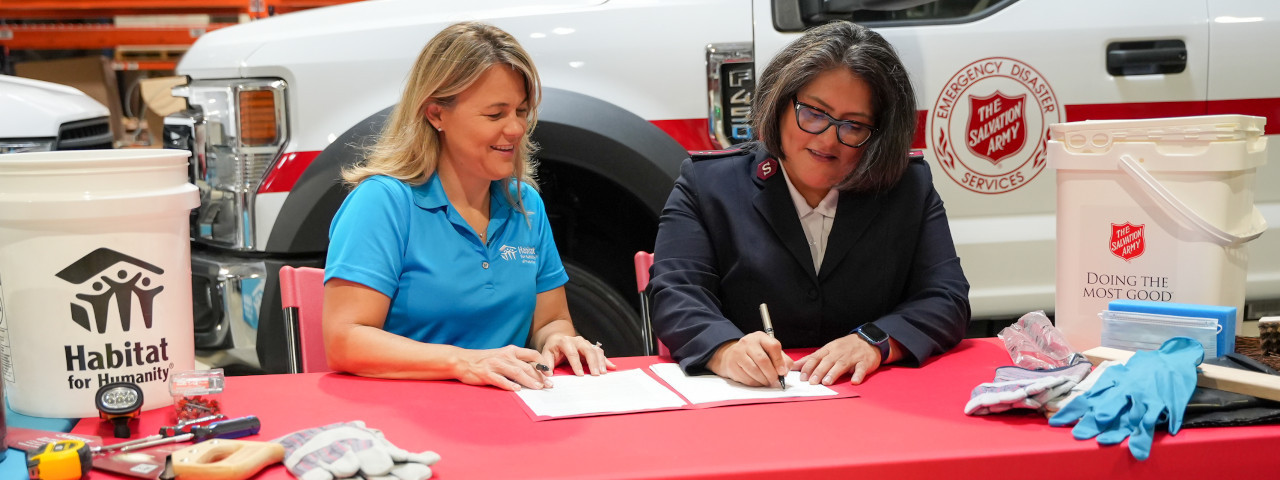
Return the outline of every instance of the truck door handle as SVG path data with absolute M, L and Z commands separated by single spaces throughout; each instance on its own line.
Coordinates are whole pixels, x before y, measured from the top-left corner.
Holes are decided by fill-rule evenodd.
M 1116 42 L 1108 45 L 1106 55 L 1107 71 L 1114 76 L 1144 75 L 1180 73 L 1186 69 L 1187 53 L 1185 42 L 1181 40 L 1160 40 L 1156 41 Z

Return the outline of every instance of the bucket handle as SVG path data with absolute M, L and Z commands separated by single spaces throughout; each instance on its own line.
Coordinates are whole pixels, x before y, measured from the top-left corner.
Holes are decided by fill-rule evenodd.
M 1175 196 L 1146 171 L 1131 155 L 1121 154 L 1117 165 L 1136 182 L 1150 198 L 1170 216 L 1194 226 L 1211 237 L 1221 246 L 1233 246 L 1242 244 L 1258 237 L 1268 229 L 1267 221 L 1255 205 L 1252 209 L 1252 217 L 1249 231 L 1242 235 L 1237 235 L 1217 227 L 1198 214 Z

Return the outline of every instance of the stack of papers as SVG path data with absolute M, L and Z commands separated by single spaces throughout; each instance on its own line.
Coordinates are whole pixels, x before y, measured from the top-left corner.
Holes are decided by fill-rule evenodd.
M 647 375 L 640 369 L 611 372 L 597 376 L 580 376 L 560 375 L 553 377 L 554 388 L 540 390 L 522 389 L 515 392 L 537 416 L 561 417 L 588 414 L 616 413 L 662 409 L 680 408 L 688 404 L 676 394 Z
M 840 398 L 854 396 L 852 392 L 841 394 L 824 385 L 812 385 L 800 381 L 799 372 L 788 372 L 785 390 L 772 387 L 751 387 L 714 375 L 686 376 L 676 363 L 661 363 L 649 366 L 652 376 L 643 369 L 617 371 L 598 376 L 580 376 L 560 375 L 553 377 L 554 388 L 539 390 L 524 389 L 516 392 L 535 420 L 580 416 L 691 408 L 735 404 L 806 400 L 816 398 Z

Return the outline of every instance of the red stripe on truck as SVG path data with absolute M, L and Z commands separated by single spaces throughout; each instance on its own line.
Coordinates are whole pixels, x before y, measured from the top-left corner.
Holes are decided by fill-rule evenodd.
M 1280 98 L 1260 98 L 1208 101 L 1128 103 L 1065 105 L 1066 121 L 1161 118 L 1203 115 L 1232 114 L 1252 115 L 1266 118 L 1266 135 L 1280 134 Z M 717 150 L 723 148 L 711 139 L 707 118 L 654 120 L 649 122 L 662 130 L 689 151 L 704 151 Z M 320 152 L 316 151 L 289 152 L 272 170 L 259 188 L 259 193 L 287 192 L 292 190 L 298 179 Z M 927 149 L 925 137 L 928 110 L 919 110 L 916 135 L 912 143 L 912 149 Z
M 1265 133 L 1269 135 L 1280 134 L 1280 98 L 1258 98 L 1252 99 L 1218 100 L 1206 101 L 1132 103 L 1079 105 L 1069 105 L 1065 107 L 1068 121 L 1160 118 L 1204 115 L 1237 114 L 1264 117 L 1266 121 Z
M 1280 98 L 1249 99 L 1202 101 L 1065 105 L 1066 122 L 1093 120 L 1140 119 L 1229 114 L 1237 114 L 1264 117 L 1266 121 L 1265 133 L 1269 135 L 1280 134 Z M 927 148 L 925 134 L 928 110 L 919 110 L 917 130 L 912 146 L 913 150 Z
M 258 189 L 258 193 L 283 193 L 291 191 L 298 179 L 320 152 L 316 151 L 289 152 L 274 166 Z M 654 120 L 650 122 L 673 138 L 687 150 L 693 151 L 716 150 L 722 148 L 711 140 L 708 125 L 708 119 L 696 119 Z
M 1185 102 L 1160 102 L 1076 105 L 1065 105 L 1066 122 L 1073 122 L 1093 120 L 1139 119 L 1196 116 L 1206 114 L 1206 101 L 1187 101 Z
M 911 149 L 918 150 L 927 148 L 926 142 L 928 110 L 918 110 L 916 130 L 914 138 L 912 142 Z
M 1222 114 L 1242 114 L 1262 117 L 1266 118 L 1265 134 L 1280 134 L 1280 98 L 1264 98 L 1260 99 L 1218 100 L 1208 102 L 1207 114 L 1213 115 Z
M 662 130 L 675 140 L 687 150 L 694 151 L 718 150 L 722 148 L 717 142 L 712 142 L 707 118 L 700 119 L 685 119 L 651 120 L 650 123 Z
M 280 159 L 268 174 L 258 189 L 258 193 L 285 193 L 291 191 L 301 175 L 318 155 L 319 151 L 288 152 Z

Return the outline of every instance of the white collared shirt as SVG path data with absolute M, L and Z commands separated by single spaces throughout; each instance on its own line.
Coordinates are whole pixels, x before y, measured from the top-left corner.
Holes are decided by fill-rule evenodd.
M 839 193 L 837 189 L 832 188 L 816 207 L 810 207 L 805 199 L 796 188 L 790 179 L 786 168 L 782 168 L 790 193 L 809 247 L 814 264 L 815 272 L 819 272 L 825 253 L 838 202 Z

